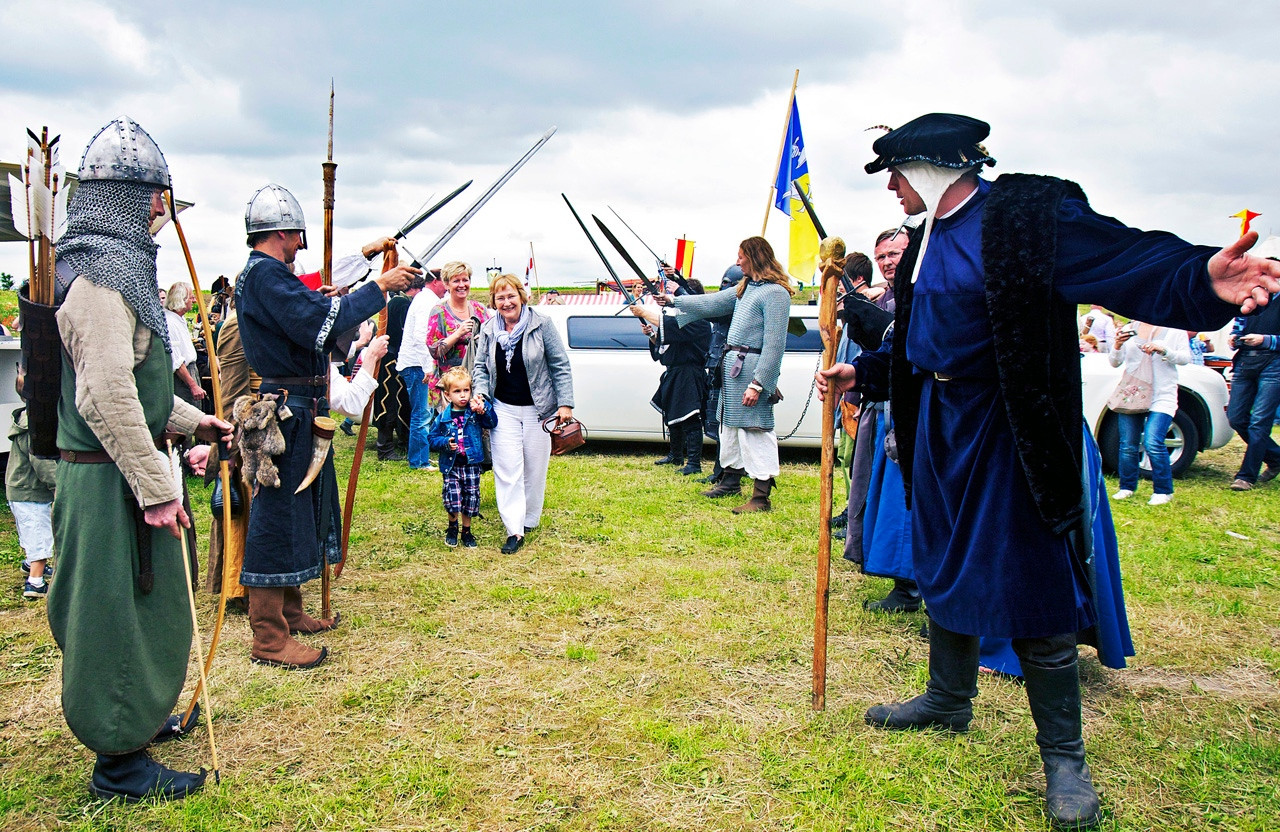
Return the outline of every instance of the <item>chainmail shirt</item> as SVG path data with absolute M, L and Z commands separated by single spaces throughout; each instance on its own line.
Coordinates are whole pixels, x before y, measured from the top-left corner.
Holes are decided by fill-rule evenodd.
M 150 205 L 155 186 L 143 183 L 107 180 L 89 180 L 80 183 L 68 207 L 66 230 L 57 243 L 57 256 L 94 284 L 118 291 L 133 309 L 142 323 L 162 338 L 167 352 L 172 352 L 164 310 L 159 300 L 156 261 L 157 246 L 150 234 Z

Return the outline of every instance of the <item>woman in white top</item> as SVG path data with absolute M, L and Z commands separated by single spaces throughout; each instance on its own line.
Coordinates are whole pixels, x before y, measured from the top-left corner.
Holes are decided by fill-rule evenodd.
M 1126 371 L 1135 373 L 1143 362 L 1151 361 L 1153 393 L 1148 413 L 1130 414 L 1117 413 L 1120 441 L 1119 466 L 1119 489 L 1112 497 L 1118 500 L 1134 496 L 1138 483 L 1138 469 L 1142 451 L 1144 447 L 1151 465 L 1154 493 L 1148 504 L 1159 505 L 1171 502 L 1173 493 L 1172 473 L 1165 439 L 1177 409 L 1178 380 L 1177 365 L 1191 363 L 1191 354 L 1187 333 L 1183 330 L 1163 328 L 1135 321 L 1116 331 L 1114 346 L 1108 357 L 1112 366 L 1123 366 Z
M 197 365 L 197 356 L 191 334 L 184 317 L 194 306 L 194 291 L 188 283 L 179 282 L 172 285 L 167 291 L 164 302 L 173 362 L 175 395 L 187 402 L 198 407 L 207 394 L 200 383 Z

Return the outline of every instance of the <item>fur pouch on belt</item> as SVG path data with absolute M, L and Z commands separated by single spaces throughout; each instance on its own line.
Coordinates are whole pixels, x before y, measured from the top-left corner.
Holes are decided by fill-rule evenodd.
M 279 487 L 281 483 L 278 469 L 272 458 L 285 452 L 285 440 L 277 422 L 278 396 L 271 394 L 265 394 L 260 397 L 242 396 L 235 401 L 233 412 L 238 446 L 243 463 L 242 474 L 247 485 L 252 489 L 258 486 Z

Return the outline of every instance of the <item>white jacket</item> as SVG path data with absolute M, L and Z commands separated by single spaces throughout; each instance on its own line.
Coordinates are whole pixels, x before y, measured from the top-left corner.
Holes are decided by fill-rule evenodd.
M 1158 329 L 1151 342 L 1166 349 L 1166 355 L 1156 353 L 1151 355 L 1153 370 L 1153 398 L 1150 410 L 1172 416 L 1176 414 L 1178 407 L 1177 402 L 1178 380 L 1177 365 L 1191 363 L 1191 354 L 1187 332 L 1180 329 Z M 1124 366 L 1125 371 L 1133 371 L 1146 356 L 1139 348 L 1144 341 L 1137 335 L 1133 335 L 1119 348 L 1108 353 L 1108 359 L 1113 367 Z

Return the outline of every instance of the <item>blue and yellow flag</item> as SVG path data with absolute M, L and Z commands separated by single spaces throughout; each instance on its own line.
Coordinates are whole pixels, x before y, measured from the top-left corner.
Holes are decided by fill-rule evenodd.
M 775 180 L 775 206 L 791 218 L 788 266 L 789 274 L 802 283 L 810 283 L 816 270 L 820 240 L 812 221 L 794 190 L 799 185 L 812 204 L 813 198 L 809 186 L 809 173 L 798 111 L 798 102 L 793 98 L 784 151 Z

